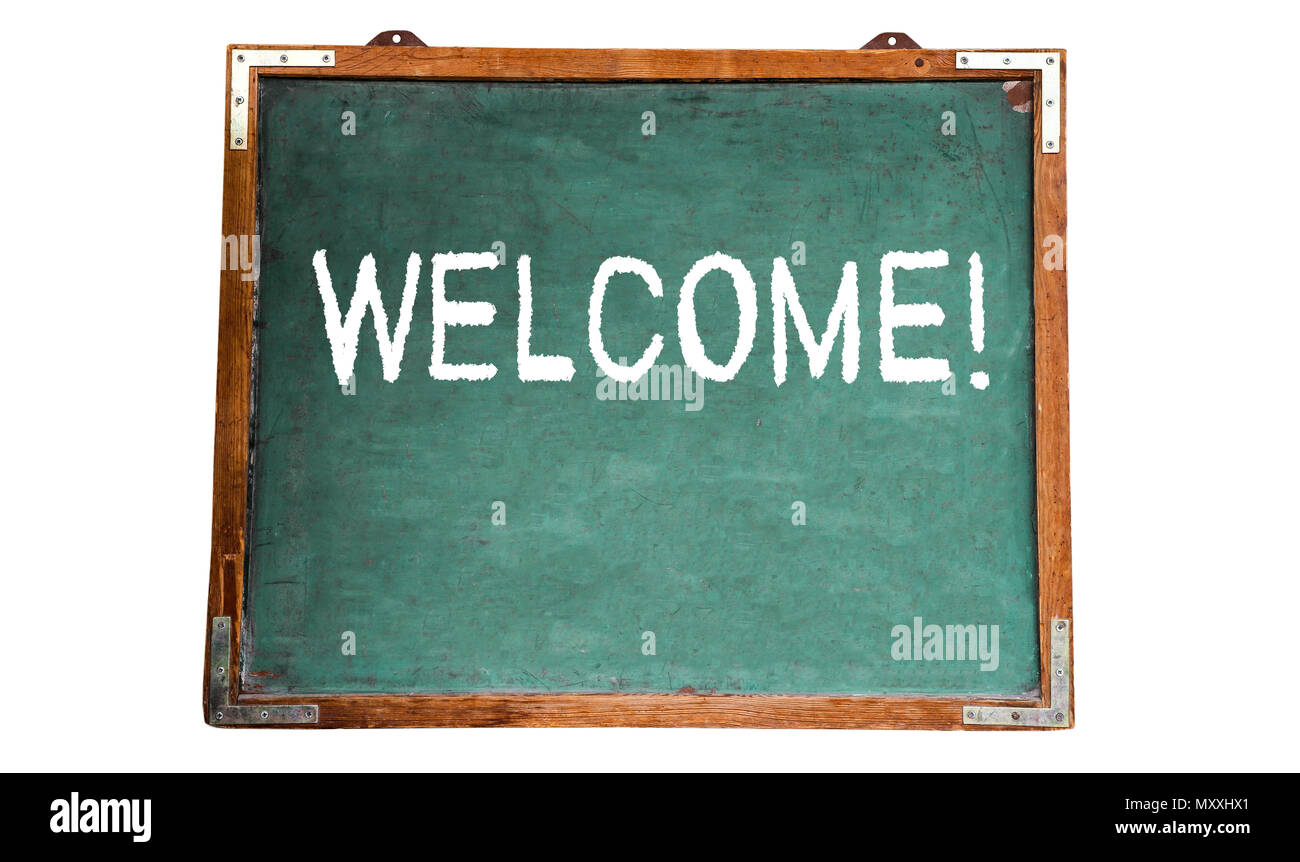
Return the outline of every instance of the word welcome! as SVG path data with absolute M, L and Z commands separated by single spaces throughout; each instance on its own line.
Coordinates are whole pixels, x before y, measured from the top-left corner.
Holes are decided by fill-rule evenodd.
M 677 307 L 677 333 L 686 367 L 702 378 L 719 383 L 732 380 L 751 354 L 757 329 L 758 291 L 750 272 L 739 259 L 717 252 L 696 261 L 683 280 Z M 338 384 L 345 387 L 352 376 L 365 312 L 370 309 L 386 382 L 398 380 L 422 265 L 421 257 L 413 252 L 408 259 L 405 284 L 395 327 L 390 331 L 371 253 L 362 258 L 348 312 L 343 315 L 332 281 L 324 248 L 315 252 L 313 262 Z M 858 271 L 856 261 L 845 262 L 837 295 L 820 338 L 811 328 L 786 259 L 774 258 L 769 288 L 773 315 L 773 375 L 777 387 L 787 378 L 787 318 L 792 321 L 814 380 L 823 377 L 838 337 L 842 334 L 841 377 L 850 384 L 859 374 L 860 333 Z M 898 328 L 942 325 L 946 315 L 937 303 L 894 303 L 894 271 L 942 268 L 949 264 L 948 252 L 943 249 L 919 252 L 889 251 L 880 259 L 880 372 L 884 382 L 945 382 L 952 374 L 947 358 L 896 356 L 893 335 Z M 429 375 L 440 381 L 480 381 L 494 378 L 499 369 L 492 363 L 450 363 L 445 360 L 448 328 L 492 325 L 496 307 L 486 301 L 453 301 L 446 297 L 447 272 L 497 268 L 500 262 L 493 252 L 451 252 L 432 255 L 433 336 Z M 664 348 L 663 336 L 657 332 L 632 366 L 616 363 L 604 347 L 601 319 L 608 282 L 616 274 L 637 275 L 655 299 L 663 298 L 663 282 L 652 265 L 634 257 L 614 256 L 603 260 L 595 275 L 589 303 L 588 349 L 603 376 L 627 384 L 645 377 Z M 727 362 L 719 364 L 708 357 L 695 318 L 695 292 L 700 281 L 715 269 L 729 275 L 739 304 L 739 331 Z M 569 356 L 532 353 L 533 306 L 530 256 L 521 254 L 517 261 L 518 298 L 517 363 L 519 380 L 568 382 L 576 371 Z M 968 259 L 971 306 L 971 341 L 976 354 L 984 347 L 983 268 L 977 252 Z M 984 390 L 990 379 L 981 370 L 971 375 L 972 386 Z

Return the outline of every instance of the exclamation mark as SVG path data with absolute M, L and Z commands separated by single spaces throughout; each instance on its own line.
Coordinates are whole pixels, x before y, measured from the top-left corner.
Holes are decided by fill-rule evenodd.
M 969 257 L 971 317 L 971 333 L 972 347 L 977 354 L 982 352 L 984 348 L 985 323 L 983 301 L 983 274 L 982 263 L 977 252 Z M 970 382 L 973 387 L 980 390 L 986 389 L 990 383 L 988 374 L 983 371 L 976 371 L 970 375 Z

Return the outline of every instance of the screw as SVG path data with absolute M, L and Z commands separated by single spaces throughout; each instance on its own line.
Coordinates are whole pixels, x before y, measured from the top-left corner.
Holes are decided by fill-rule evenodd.
M 1065 628 L 1065 621 L 1061 621 L 1056 624 L 1056 631 L 1063 631 Z
M 241 62 L 241 63 L 245 61 L 245 56 L 242 54 L 237 54 L 236 57 L 237 62 Z
M 225 668 L 221 666 L 218 666 L 216 670 L 218 675 L 224 674 L 225 670 Z
M 281 54 L 279 58 L 281 63 L 286 63 L 288 62 L 288 58 L 287 54 Z
M 245 99 L 241 96 L 236 96 L 235 101 L 235 105 L 242 105 Z
M 326 63 L 330 62 L 330 54 L 326 54 L 322 56 L 322 61 Z
M 219 621 L 217 624 L 217 628 L 220 629 L 224 629 L 225 624 L 224 621 Z
M 236 138 L 235 141 L 235 146 L 240 147 L 238 146 L 243 146 L 244 142 L 244 138 Z
M 1058 677 L 1062 677 L 1064 672 L 1061 668 L 1057 668 L 1055 672 Z
M 1046 100 L 1046 106 L 1049 107 L 1053 107 L 1055 104 L 1055 100 L 1050 98 Z
M 973 711 L 968 711 L 967 713 L 967 717 L 973 719 L 975 716 L 975 712 Z
M 1002 61 L 1004 65 L 1010 65 L 1011 63 L 1011 58 L 1009 57 L 1004 57 L 1003 61 Z
M 969 61 L 968 57 L 964 56 L 960 58 L 960 63 L 963 65 L 967 65 Z
M 1055 61 L 1055 57 L 1047 57 L 1045 61 L 1047 65 L 1054 65 Z
M 1047 141 L 1046 146 L 1049 149 L 1054 149 L 1055 145 L 1055 142 L 1051 141 Z
M 1020 713 L 1018 712 L 1012 712 L 1011 715 L 1012 720 L 1016 720 L 1016 721 L 1020 720 Z
M 266 710 L 262 710 L 260 714 L 261 718 L 265 719 L 268 718 L 269 714 Z
M 1062 712 L 1057 712 L 1055 715 L 1055 719 L 1058 721 L 1062 721 L 1064 720 L 1064 716 Z
M 216 714 L 216 718 L 221 721 L 224 717 L 224 716 L 223 712 L 219 711 Z
M 305 712 L 305 717 L 309 719 L 312 718 L 313 714 L 311 710 L 309 710 Z

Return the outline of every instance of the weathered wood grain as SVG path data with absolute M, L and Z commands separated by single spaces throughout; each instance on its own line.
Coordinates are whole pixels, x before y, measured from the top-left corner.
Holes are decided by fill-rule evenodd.
M 257 76 L 274 75 L 525 81 L 932 80 L 1024 79 L 1029 73 L 1015 70 L 959 71 L 955 66 L 956 50 L 807 51 L 617 51 L 399 47 L 279 46 L 316 48 L 336 53 L 336 66 L 318 69 L 253 69 L 248 150 L 228 149 L 229 102 L 219 138 L 224 154 L 222 235 L 256 234 Z M 490 694 L 486 695 L 362 695 L 310 698 L 320 706 L 320 727 L 491 726 L 612 726 L 962 728 L 959 698 L 767 696 L 752 695 Z M 1072 619 L 1068 415 L 1067 272 L 1042 266 L 1043 241 L 1052 234 L 1066 239 L 1065 53 L 1061 51 L 1062 143 L 1058 154 L 1040 154 L 1035 120 L 1034 196 L 1035 241 L 1040 257 L 1035 273 L 1035 347 L 1041 675 L 1043 692 L 1048 691 L 1049 620 L 1056 617 Z M 214 453 L 213 519 L 209 593 L 204 640 L 204 714 L 207 710 L 208 629 L 214 616 L 230 616 L 235 622 L 231 678 L 238 680 L 247 513 L 253 326 L 253 285 L 234 268 L 220 274 L 219 334 Z M 239 691 L 238 703 L 302 702 L 301 697 L 273 697 Z M 1038 706 L 1042 700 L 988 701 L 993 704 Z

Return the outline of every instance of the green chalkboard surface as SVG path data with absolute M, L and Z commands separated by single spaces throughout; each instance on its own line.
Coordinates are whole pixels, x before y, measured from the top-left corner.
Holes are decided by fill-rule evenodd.
M 1039 687 L 1033 384 L 1032 115 L 1014 110 L 1001 82 L 813 83 L 488 83 L 262 78 L 259 92 L 260 226 L 243 687 L 258 692 L 670 692 L 1021 695 Z M 678 311 L 685 278 L 697 262 L 719 252 L 742 263 L 756 289 L 752 347 L 730 381 L 703 379 L 685 357 Z M 812 332 L 821 339 L 850 261 L 856 263 L 857 374 L 845 372 L 845 323 L 818 378 L 792 312 L 784 314 L 786 379 L 777 385 L 773 259 L 782 258 Z M 398 373 L 386 375 L 371 310 L 366 310 L 344 384 L 337 371 L 348 337 L 332 334 L 317 261 L 322 259 L 343 321 L 369 254 L 390 337 L 399 324 L 411 254 L 418 269 Z M 695 325 L 709 361 L 722 366 L 744 332 L 742 302 L 728 272 L 711 269 L 694 288 Z M 631 366 L 658 334 L 663 348 L 645 378 L 621 386 L 596 365 L 589 332 L 593 285 L 603 261 L 619 256 L 643 260 L 663 282 L 659 298 L 636 273 L 614 272 L 604 293 L 599 330 L 604 350 Z M 893 306 L 938 305 L 943 323 L 922 326 L 905 311 L 890 329 L 893 355 L 948 362 L 949 377 L 934 380 L 933 363 L 912 366 L 925 380 L 901 383 L 882 368 L 882 292 L 890 281 Z M 569 381 L 520 380 L 520 255 L 529 258 L 532 354 L 570 357 Z M 447 380 L 431 375 L 435 321 L 443 314 L 443 363 L 492 364 L 491 379 Z M 446 301 L 435 310 L 434 255 L 489 252 L 499 266 L 443 271 Z M 456 325 L 457 302 L 492 303 L 491 325 Z M 881 274 L 890 252 L 943 252 Z

